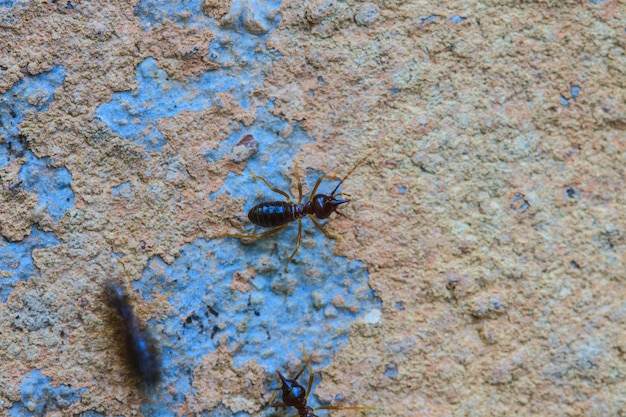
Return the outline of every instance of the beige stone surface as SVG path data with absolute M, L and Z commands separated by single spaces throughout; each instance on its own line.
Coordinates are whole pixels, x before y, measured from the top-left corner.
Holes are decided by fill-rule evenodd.
M 622 1 L 437 2 L 390 0 L 371 2 L 325 1 L 286 1 L 281 8 L 282 22 L 266 44 L 280 52 L 257 99 L 276 98 L 274 113 L 302 125 L 315 140 L 298 155 L 296 163 L 328 173 L 342 173 L 373 149 L 377 149 L 344 185 L 353 202 L 330 223 L 336 255 L 365 262 L 370 273 L 369 285 L 382 300 L 382 314 L 355 322 L 349 343 L 324 370 L 316 395 L 329 402 L 340 392 L 348 405 L 374 406 L 367 412 L 345 411 L 342 415 L 393 416 L 626 416 L 626 196 L 626 3 Z M 197 44 L 205 54 L 214 35 L 207 31 L 184 30 L 170 23 L 144 32 L 129 2 L 75 2 L 71 11 L 61 2 L 32 1 L 0 10 L 0 93 L 21 79 L 63 65 L 68 75 L 47 112 L 29 114 L 19 128 L 34 153 L 70 170 L 76 206 L 58 224 L 37 210 L 36 196 L 11 192 L 20 161 L 1 171 L 0 225 L 4 238 L 17 241 L 29 233 L 32 224 L 53 232 L 63 241 L 57 249 L 36 251 L 33 259 L 42 276 L 37 281 L 20 282 L 0 309 L 0 415 L 20 399 L 19 384 L 31 369 L 44 369 L 55 383 L 87 388 L 78 402 L 65 411 L 69 416 L 89 409 L 109 415 L 136 415 L 145 397 L 111 345 L 116 336 L 99 289 L 109 275 L 137 279 L 151 256 L 173 263 L 182 244 L 218 235 L 232 226 L 241 203 L 225 195 L 210 203 L 208 194 L 220 188 L 228 172 L 241 172 L 243 165 L 229 160 L 209 164 L 200 156 L 226 137 L 232 120 L 250 124 L 257 113 L 240 108 L 226 93 L 221 108 L 159 120 L 159 128 L 169 142 L 162 152 L 140 152 L 127 141 L 101 128 L 94 110 L 117 92 L 135 89 L 134 70 L 148 56 L 172 77 L 180 80 L 219 67 L 207 58 L 184 55 Z M 270 393 L 260 389 L 273 372 L 252 363 L 236 370 L 227 349 L 208 354 L 196 370 L 198 398 L 189 398 L 181 412 L 189 415 L 222 404 L 231 410 L 265 416 Z M 149 319 L 169 307 L 164 298 L 149 304 L 137 302 L 137 315 Z M 19 330 L 24 311 L 35 317 L 39 308 L 48 324 L 34 331 Z M 133 203 L 115 198 L 110 188 L 129 181 L 135 188 Z M 229 15 L 218 1 L 204 1 L 205 14 L 220 17 Z M 236 290 L 247 291 L 244 271 L 232 280 Z M 173 157 L 181 164 L 172 178 L 167 169 Z M 110 250 L 126 255 L 124 266 L 110 257 Z M 571 97 L 571 86 L 581 87 L 577 98 Z M 467 19 L 456 24 L 449 19 L 456 15 Z

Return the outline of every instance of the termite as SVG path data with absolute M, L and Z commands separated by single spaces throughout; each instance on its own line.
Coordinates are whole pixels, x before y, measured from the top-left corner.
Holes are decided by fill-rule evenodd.
M 109 305 L 115 309 L 123 321 L 126 335 L 126 342 L 129 359 L 134 369 L 148 386 L 154 386 L 161 380 L 161 363 L 159 350 L 157 342 L 147 328 L 142 327 L 141 323 L 133 311 L 125 290 L 117 283 L 112 281 L 107 283 L 105 287 L 106 295 Z
M 262 227 L 274 227 L 274 229 L 261 233 L 252 235 L 226 234 L 225 236 L 242 239 L 256 239 L 265 237 L 281 231 L 290 223 L 296 221 L 298 222 L 298 231 L 296 239 L 296 247 L 287 260 L 284 271 L 288 272 L 289 262 L 294 258 L 300 247 L 302 232 L 302 224 L 301 219 L 306 216 L 310 219 L 317 228 L 323 232 L 326 237 L 335 239 L 332 235 L 326 231 L 316 219 L 326 219 L 341 206 L 350 202 L 350 199 L 338 198 L 339 189 L 348 176 L 371 155 L 371 152 L 356 163 L 340 181 L 330 194 L 317 193 L 319 187 L 324 179 L 337 179 L 336 176 L 323 175 L 319 177 L 310 195 L 313 196 L 306 203 L 302 204 L 302 183 L 299 175 L 297 163 L 295 166 L 295 175 L 298 186 L 298 202 L 294 204 L 286 192 L 274 187 L 264 178 L 257 175 L 250 169 L 251 174 L 254 179 L 261 180 L 270 190 L 285 197 L 286 201 L 268 201 L 255 205 L 247 214 L 248 219 L 253 223 Z
M 312 408 L 306 404 L 308 397 L 311 393 L 312 385 L 314 378 L 314 373 L 310 363 L 310 359 L 304 350 L 304 355 L 305 365 L 296 375 L 293 379 L 289 379 L 282 375 L 280 371 L 276 371 L 279 378 L 282 384 L 275 392 L 270 400 L 270 406 L 276 408 L 292 407 L 296 408 L 299 417 L 318 417 L 315 413 L 318 410 L 360 410 L 364 411 L 372 409 L 372 407 L 342 407 L 329 405 Z M 307 368 L 309 372 L 308 383 L 306 389 L 296 381 Z M 282 402 L 278 403 L 274 402 L 279 390 L 282 391 Z

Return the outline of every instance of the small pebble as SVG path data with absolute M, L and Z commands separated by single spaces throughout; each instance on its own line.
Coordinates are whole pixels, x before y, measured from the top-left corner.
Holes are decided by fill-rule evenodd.
M 344 308 L 346 307 L 346 303 L 344 297 L 338 294 L 333 298 L 332 303 L 335 308 Z
M 234 147 L 230 156 L 231 160 L 237 163 L 240 163 L 246 160 L 256 153 L 258 146 L 258 142 L 252 134 L 247 134 L 240 139 Z
M 242 13 L 243 25 L 244 29 L 248 32 L 255 35 L 262 35 L 268 33 L 268 27 L 259 19 L 256 16 L 253 9 L 250 7 L 246 7 Z

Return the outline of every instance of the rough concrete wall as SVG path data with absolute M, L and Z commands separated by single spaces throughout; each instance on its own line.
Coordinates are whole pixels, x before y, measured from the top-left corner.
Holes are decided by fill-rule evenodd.
M 0 231 L 0 415 L 269 415 L 276 370 L 292 375 L 301 367 L 303 346 L 323 376 L 310 400 L 313 405 L 373 406 L 369 411 L 330 411 L 331 415 L 404 416 L 498 416 L 502 415 L 601 416 L 626 414 L 626 328 L 624 167 L 626 163 L 626 2 L 617 0 L 509 2 L 331 1 L 293 2 L 213 1 L 109 3 L 69 1 L 7 1 L 0 3 Z M 294 248 L 296 226 L 252 244 L 221 236 L 225 233 L 253 233 L 245 214 L 257 202 L 283 198 L 252 177 L 254 171 L 279 188 L 298 195 L 294 179 L 296 163 L 307 193 L 321 174 L 343 176 L 367 154 L 371 154 L 342 184 L 352 202 L 325 224 L 336 240 L 328 239 L 305 218 L 302 248 L 284 273 L 284 264 Z M 164 381 L 152 389 L 141 383 L 125 356 L 121 327 L 101 291 L 110 278 L 126 284 L 136 313 L 161 343 Z M 337 182 L 327 181 L 321 191 L 330 192 Z

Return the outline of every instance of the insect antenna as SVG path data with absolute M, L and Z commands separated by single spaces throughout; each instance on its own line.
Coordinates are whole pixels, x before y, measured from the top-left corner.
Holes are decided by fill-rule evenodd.
M 374 149 L 356 163 L 341 180 L 334 189 L 331 194 L 331 196 L 335 196 L 337 192 L 340 187 L 343 183 L 352 173 L 358 167 L 376 151 L 376 149 Z

